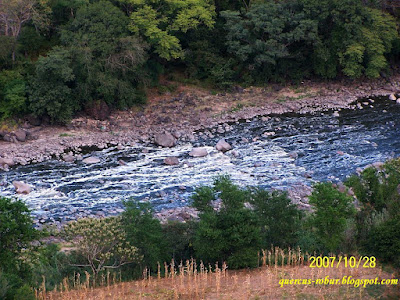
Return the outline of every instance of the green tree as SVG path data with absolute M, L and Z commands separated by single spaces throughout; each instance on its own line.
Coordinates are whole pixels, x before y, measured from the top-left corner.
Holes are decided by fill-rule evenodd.
M 392 44 L 398 37 L 395 19 L 385 12 L 365 6 L 361 0 L 336 0 L 332 1 L 328 0 L 319 1 L 311 0 L 298 0 L 302 7 L 308 18 L 315 19 L 318 23 L 318 40 L 315 44 L 313 56 L 314 68 L 315 73 L 324 77 L 333 78 L 340 72 L 347 76 L 355 78 L 364 75 L 371 77 L 379 77 L 380 71 L 387 67 L 387 60 L 385 55 L 391 52 Z
M 325 248 L 327 250 L 332 252 L 337 251 L 339 246 L 344 238 L 344 232 L 346 228 L 347 219 L 352 218 L 355 214 L 355 209 L 352 203 L 353 201 L 352 197 L 340 192 L 329 183 L 319 183 L 314 186 L 313 193 L 309 196 L 309 202 L 313 207 L 314 211 L 311 219 L 311 223 L 316 230 L 316 234 L 320 242 Z
M 138 249 L 139 253 L 143 256 L 142 267 L 147 267 L 153 270 L 156 270 L 158 261 L 160 263 L 170 260 L 166 252 L 166 244 L 163 237 L 162 227 L 159 220 L 154 218 L 149 204 L 130 201 L 124 203 L 126 209 L 122 215 L 122 220 L 127 236 L 127 240 L 135 245 Z
M 201 25 L 211 27 L 214 25 L 215 7 L 209 0 L 188 0 L 184 1 L 174 0 L 170 1 L 160 0 L 155 1 L 145 0 L 118 0 L 130 5 L 132 12 L 130 16 L 131 21 L 129 28 L 133 33 L 143 37 L 153 48 L 155 53 L 160 57 L 169 60 L 182 57 L 183 53 L 179 38 L 179 33 L 186 33 L 188 30 L 196 28 Z
M 31 91 L 29 99 L 30 103 L 30 108 L 35 115 L 40 116 L 49 116 L 53 122 L 67 122 L 80 107 L 79 101 L 72 91 L 75 84 L 75 76 L 71 67 L 71 53 L 65 49 L 59 48 L 55 48 L 45 57 L 40 57 L 36 65 L 36 71 L 35 76 L 32 80 L 31 85 Z
M 74 248 L 73 252 L 83 260 L 83 263 L 72 264 L 79 267 L 85 267 L 90 269 L 95 277 L 102 271 L 106 269 L 115 269 L 127 264 L 140 262 L 141 258 L 138 253 L 138 249 L 127 241 L 127 236 L 122 226 L 120 217 L 110 217 L 101 219 L 89 218 L 81 219 L 77 221 L 71 222 L 63 228 L 62 234 L 65 239 L 72 244 Z
M 266 81 L 279 73 L 283 76 L 295 75 L 295 67 L 291 71 L 280 69 L 286 65 L 291 65 L 295 66 L 299 62 L 304 64 L 303 73 L 306 69 L 307 48 L 311 48 L 314 42 L 317 38 L 317 22 L 309 18 L 292 2 L 284 2 L 266 1 L 265 3 L 252 5 L 249 10 L 242 13 L 235 11 L 227 11 L 221 12 L 221 16 L 226 19 L 226 28 L 228 32 L 226 38 L 226 43 L 228 47 L 228 51 L 233 54 L 242 65 L 245 72 L 253 74 L 254 78 L 262 78 Z
M 25 204 L 20 200 L 11 199 L 0 197 L 0 282 L 7 286 L 0 288 L 0 292 L 3 296 L 2 299 L 14 299 L 14 295 L 23 294 L 27 297 L 33 298 L 33 292 L 23 285 L 30 282 L 32 270 L 29 265 L 26 258 L 33 249 L 31 242 L 39 238 L 40 234 L 33 226 L 29 210 Z
M 250 200 L 248 191 L 240 188 L 232 183 L 228 177 L 220 177 L 215 180 L 213 187 L 204 187 L 197 189 L 193 197 L 193 206 L 200 211 L 200 220 L 195 233 L 194 245 L 195 253 L 198 258 L 210 263 L 226 261 L 230 268 L 236 268 L 253 267 L 257 266 L 257 254 L 261 246 L 261 237 L 260 228 L 257 218 L 252 210 L 245 207 L 245 203 Z M 221 207 L 219 211 L 214 210 L 211 202 L 218 198 L 221 200 Z
M 27 100 L 26 93 L 27 95 L 26 83 L 24 77 L 16 70 L 5 70 L 0 73 L 0 120 L 8 118 L 22 113 L 26 111 L 26 104 Z
M 252 189 L 252 198 L 251 203 L 258 218 L 261 225 L 261 233 L 263 237 L 263 246 L 266 248 L 272 245 L 284 248 L 295 245 L 297 241 L 298 230 L 301 218 L 301 213 L 296 206 L 297 205 L 292 204 L 286 193 L 277 191 L 270 192 L 261 188 Z
M 146 45 L 136 38 L 129 36 L 128 26 L 129 20 L 122 11 L 108 1 L 99 1 L 79 8 L 75 17 L 62 32 L 61 39 L 65 46 L 69 47 L 74 59 L 73 67 L 77 82 L 76 91 L 83 103 L 102 100 L 111 106 L 125 110 L 141 100 L 141 94 L 136 87 L 144 81 L 145 75 L 140 68 L 146 60 Z

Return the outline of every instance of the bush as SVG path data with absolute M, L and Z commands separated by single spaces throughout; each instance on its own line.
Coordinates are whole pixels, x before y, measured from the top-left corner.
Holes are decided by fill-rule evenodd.
M 329 183 L 319 183 L 314 186 L 313 191 L 309 198 L 309 203 L 313 205 L 314 211 L 311 220 L 310 219 L 312 226 L 316 229 L 316 234 L 320 242 L 327 251 L 333 252 L 337 251 L 344 238 L 347 220 L 351 218 L 355 215 L 355 209 L 352 203 L 353 201 L 352 197 L 340 192 Z

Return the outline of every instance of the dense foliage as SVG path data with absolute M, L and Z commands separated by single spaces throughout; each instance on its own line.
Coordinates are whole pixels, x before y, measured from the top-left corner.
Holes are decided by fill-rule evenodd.
M 76 113 L 95 103 L 102 102 L 115 109 L 126 109 L 145 100 L 143 95 L 147 86 L 157 84 L 158 77 L 163 71 L 170 77 L 200 80 L 218 88 L 228 88 L 236 84 L 263 84 L 308 78 L 378 77 L 391 72 L 390 65 L 397 63 L 400 41 L 397 29 L 396 9 L 385 11 L 373 1 L 349 0 L 325 0 L 255 1 L 188 0 L 182 1 L 114 0 L 76 0 L 72 1 L 56 0 L 13 0 L 2 4 L 0 8 L 0 120 L 31 114 L 53 122 L 67 123 Z

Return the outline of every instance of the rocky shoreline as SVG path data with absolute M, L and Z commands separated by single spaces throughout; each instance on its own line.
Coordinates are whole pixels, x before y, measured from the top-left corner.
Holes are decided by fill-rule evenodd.
M 117 112 L 109 116 L 107 120 L 101 121 L 82 117 L 74 119 L 67 127 L 45 126 L 35 126 L 26 122 L 17 131 L 1 133 L 4 139 L 0 141 L 0 166 L 20 164 L 35 163 L 55 158 L 67 160 L 72 160 L 74 155 L 91 148 L 103 149 L 111 145 L 128 146 L 132 145 L 157 143 L 157 137 L 166 133 L 170 135 L 168 144 L 157 144 L 169 147 L 181 142 L 194 142 L 196 138 L 196 132 L 202 130 L 210 136 L 209 129 L 222 133 L 233 123 L 242 120 L 248 120 L 258 116 L 276 115 L 288 113 L 309 113 L 326 110 L 339 110 L 345 108 L 357 108 L 351 103 L 360 98 L 378 96 L 387 96 L 400 93 L 400 75 L 395 75 L 385 82 L 381 80 L 368 81 L 346 85 L 336 83 L 324 84 L 316 84 L 308 81 L 296 89 L 292 87 L 286 88 L 259 88 L 237 89 L 236 93 L 211 95 L 204 91 L 185 91 L 174 97 L 161 97 L 152 101 L 141 111 Z M 79 160 L 80 156 L 74 158 Z
M 236 89 L 236 93 L 210 95 L 209 91 L 184 91 L 173 97 L 156 99 L 151 100 L 148 105 L 140 111 L 116 112 L 103 121 L 82 117 L 74 119 L 67 127 L 45 126 L 36 126 L 27 122 L 15 131 L 2 134 L 12 141 L 0 141 L 0 167 L 5 171 L 12 166 L 45 161 L 56 158 L 68 162 L 81 161 L 87 164 L 95 163 L 95 157 L 83 158 L 82 154 L 98 149 L 102 149 L 112 146 L 120 147 L 136 145 L 142 147 L 155 144 L 161 147 L 172 147 L 178 144 L 190 142 L 194 145 L 201 138 L 209 138 L 230 131 L 234 124 L 242 120 L 249 121 L 257 116 L 269 121 L 269 115 L 277 115 L 289 113 L 313 113 L 319 111 L 331 110 L 337 116 L 342 108 L 362 109 L 361 105 L 353 104 L 356 99 L 377 96 L 388 96 L 388 101 L 396 101 L 396 96 L 400 91 L 400 75 L 392 77 L 388 82 L 372 81 L 345 86 L 338 83 L 326 84 L 305 83 L 295 90 L 291 87 L 271 89 L 262 88 Z M 197 212 L 189 207 L 179 207 L 155 213 L 162 222 L 173 220 L 183 222 L 196 217 Z M 292 200 L 307 210 L 307 204 L 303 201 L 312 191 L 304 185 L 288 191 Z M 102 217 L 120 213 L 122 208 L 117 208 L 115 212 L 103 210 L 97 212 L 81 211 L 71 212 L 76 218 L 88 216 Z M 230 145 L 221 140 L 216 146 L 217 150 L 224 152 L 230 150 Z M 203 155 L 201 148 L 196 148 L 189 154 L 194 157 Z M 38 226 L 52 221 L 39 217 L 35 221 Z M 173 165 L 177 163 L 173 156 L 164 160 L 165 164 Z M 28 189 L 17 182 L 13 186 L 25 193 Z

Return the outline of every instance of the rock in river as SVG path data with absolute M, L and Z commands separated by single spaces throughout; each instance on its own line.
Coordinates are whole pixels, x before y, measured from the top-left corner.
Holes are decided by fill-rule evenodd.
M 20 194 L 29 194 L 31 191 L 31 187 L 27 184 L 23 182 L 19 181 L 13 181 L 13 184 L 15 188 L 17 193 Z
M 203 157 L 208 155 L 208 153 L 206 149 L 204 148 L 193 148 L 191 152 L 189 152 L 189 155 L 193 157 Z
M 220 139 L 216 145 L 216 149 L 219 151 L 225 152 L 231 150 L 232 148 L 230 144 L 228 143 L 223 139 L 221 139 L 221 141 Z
M 81 161 L 84 162 L 86 164 L 92 164 L 99 163 L 100 161 L 100 159 L 96 157 L 91 156 L 91 157 L 86 158 Z
M 13 166 L 15 163 L 13 158 L 1 158 L 0 156 L 0 167 L 5 167 L 6 165 L 9 166 Z
M 179 163 L 179 159 L 176 157 L 166 157 L 164 160 L 164 164 L 169 165 L 178 165 Z
M 175 145 L 176 141 L 175 137 L 170 133 L 168 132 L 164 133 L 155 135 L 154 139 L 156 144 L 163 147 L 172 147 Z

